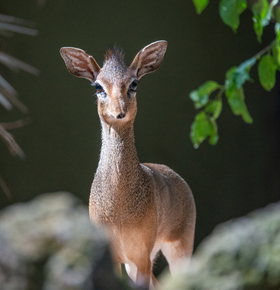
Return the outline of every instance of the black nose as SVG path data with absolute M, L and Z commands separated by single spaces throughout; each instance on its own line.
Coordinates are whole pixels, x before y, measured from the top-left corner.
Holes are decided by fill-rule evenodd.
M 117 119 L 121 119 L 125 117 L 127 115 L 124 113 L 120 113 L 117 117 Z

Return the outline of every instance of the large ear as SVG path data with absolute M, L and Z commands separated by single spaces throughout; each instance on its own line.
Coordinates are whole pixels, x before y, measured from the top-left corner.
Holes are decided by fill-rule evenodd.
M 148 73 L 150 73 L 156 70 L 161 64 L 163 60 L 167 47 L 167 41 L 161 40 L 162 41 L 157 41 L 152 43 L 145 47 L 140 51 L 138 52 L 129 68 L 133 70 L 137 78 L 139 79 L 144 75 Z
M 93 83 L 96 79 L 98 74 L 99 74 L 100 68 L 96 61 L 95 61 L 93 57 L 87 54 L 82 50 L 77 48 L 69 47 L 64 47 L 60 49 L 60 53 L 62 57 L 65 62 L 66 66 L 70 73 L 78 77 L 87 79 Z

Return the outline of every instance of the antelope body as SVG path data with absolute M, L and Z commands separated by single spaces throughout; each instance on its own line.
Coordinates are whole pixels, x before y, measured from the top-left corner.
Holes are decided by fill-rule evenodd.
M 91 221 L 95 224 L 104 226 L 109 232 L 114 262 L 120 266 L 123 262 L 130 277 L 138 284 L 148 288 L 155 286 L 156 280 L 152 273 L 152 264 L 160 249 L 168 261 L 171 274 L 185 265 L 192 255 L 196 213 L 193 195 L 188 185 L 181 177 L 168 167 L 164 165 L 145 163 L 139 163 L 135 146 L 133 125 L 137 110 L 136 95 L 137 83 L 143 75 L 154 71 L 161 65 L 167 46 L 167 41 L 157 41 L 145 47 L 138 53 L 129 67 L 124 64 L 124 56 L 116 47 L 107 51 L 102 69 L 93 58 L 80 49 L 68 47 L 61 48 L 61 54 L 69 71 L 75 76 L 89 79 L 96 88 L 98 108 L 102 129 L 102 145 L 99 163 L 91 188 L 89 208 Z

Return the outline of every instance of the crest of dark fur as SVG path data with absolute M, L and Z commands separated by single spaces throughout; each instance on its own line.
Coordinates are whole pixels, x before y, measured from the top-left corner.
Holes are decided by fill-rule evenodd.
M 121 67 L 126 67 L 124 60 L 124 54 L 123 52 L 118 46 L 114 45 L 114 46 L 108 49 L 105 54 L 105 63 L 118 63 L 116 64 L 123 66 Z

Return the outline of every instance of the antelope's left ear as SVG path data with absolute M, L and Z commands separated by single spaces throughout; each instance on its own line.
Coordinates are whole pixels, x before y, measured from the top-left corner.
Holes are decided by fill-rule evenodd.
M 64 47 L 60 49 L 60 53 L 64 61 L 69 72 L 75 76 L 78 77 L 87 79 L 93 83 L 94 83 L 100 71 L 100 67 L 99 66 L 93 57 L 87 54 L 82 50 L 77 48 L 69 47 Z
M 158 69 L 162 62 L 167 48 L 167 41 L 163 40 L 159 41 L 157 41 L 152 43 L 145 47 L 140 51 L 138 52 L 129 68 L 133 71 L 138 79 L 139 79 L 144 75 L 153 72 L 157 69 Z

